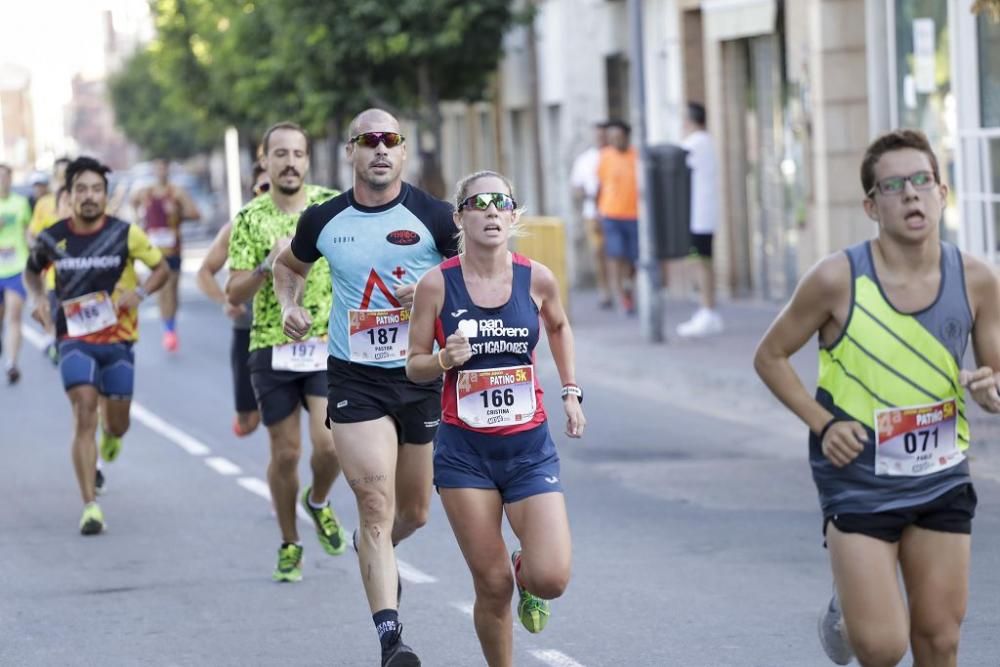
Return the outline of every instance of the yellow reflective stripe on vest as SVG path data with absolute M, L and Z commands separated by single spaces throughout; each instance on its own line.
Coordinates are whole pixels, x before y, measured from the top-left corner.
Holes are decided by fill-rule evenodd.
M 950 351 L 914 317 L 897 312 L 884 299 L 877 285 L 867 275 L 855 279 L 854 301 L 847 329 L 832 350 L 821 350 L 819 386 L 831 394 L 836 405 L 869 428 L 874 428 L 874 411 L 885 407 L 922 405 L 956 397 L 959 410 L 958 433 L 961 448 L 968 448 L 969 432 L 963 395 L 958 383 L 959 369 Z

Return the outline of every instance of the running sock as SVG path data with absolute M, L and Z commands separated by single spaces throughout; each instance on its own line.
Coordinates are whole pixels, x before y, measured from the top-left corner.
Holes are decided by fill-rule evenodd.
M 384 609 L 373 614 L 373 620 L 378 633 L 381 646 L 383 651 L 387 650 L 394 642 L 397 637 L 397 631 L 399 627 L 398 614 L 398 610 L 392 609 Z
M 176 318 L 169 318 L 163 320 L 164 330 L 168 332 L 175 332 L 176 326 Z
M 318 510 L 320 510 L 326 507 L 328 503 L 328 499 L 326 499 L 321 503 L 317 504 L 312 500 L 310 495 L 308 499 L 308 503 L 311 508 Z

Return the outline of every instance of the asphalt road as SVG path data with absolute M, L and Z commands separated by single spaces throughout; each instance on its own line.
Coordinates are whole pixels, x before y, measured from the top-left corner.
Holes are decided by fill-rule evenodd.
M 0 386 L 0 446 L 4 462 L 0 493 L 0 665 L 378 665 L 378 647 L 353 552 L 331 558 L 322 552 L 306 522 L 300 528 L 307 550 L 302 583 L 277 585 L 270 580 L 280 539 L 266 494 L 267 445 L 263 431 L 241 440 L 231 434 L 232 406 L 228 365 L 229 325 L 218 308 L 201 298 L 186 274 L 180 319 L 181 351 L 172 357 L 160 349 L 155 307 L 144 305 L 137 355 L 136 408 L 121 458 L 106 467 L 109 491 L 101 500 L 109 529 L 97 538 L 82 538 L 76 529 L 81 506 L 70 462 L 70 412 L 56 372 L 29 343 L 23 353 L 23 379 L 17 387 Z M 712 411 L 692 405 L 693 398 L 647 391 L 653 380 L 616 375 L 606 360 L 588 352 L 588 327 L 577 327 L 582 349 L 577 375 L 587 390 L 588 433 L 582 442 L 557 435 L 574 539 L 574 577 L 544 633 L 535 636 L 515 627 L 515 664 L 560 667 L 638 665 L 696 667 L 819 667 L 829 665 L 816 640 L 816 617 L 830 594 L 830 576 L 820 536 L 820 517 L 801 438 L 775 428 L 771 416 L 744 411 L 727 418 L 725 393 L 704 397 Z M 472 583 L 438 501 L 434 499 L 430 523 L 398 549 L 405 589 L 401 614 L 407 639 L 427 665 L 484 665 L 471 623 Z M 997 622 L 1000 612 L 1000 485 L 983 478 L 977 482 L 981 505 L 975 526 L 971 597 L 960 656 L 963 666 L 996 667 L 1000 662 Z M 333 489 L 333 504 L 349 529 L 357 524 L 353 498 L 341 479 Z M 540 363 L 544 387 L 557 397 L 558 381 L 550 362 Z

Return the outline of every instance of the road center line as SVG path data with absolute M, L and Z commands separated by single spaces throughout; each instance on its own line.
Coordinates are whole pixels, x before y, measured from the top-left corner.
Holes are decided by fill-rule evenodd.
M 463 613 L 471 617 L 473 616 L 474 612 L 474 607 L 472 603 L 464 602 L 451 602 L 450 605 L 454 608 Z
M 133 400 L 131 407 L 131 415 L 138 421 L 157 433 L 171 441 L 193 456 L 206 456 L 212 452 L 209 447 L 168 423 L 147 409 L 141 404 Z
M 547 649 L 545 650 L 530 650 L 529 653 L 536 659 L 553 667 L 583 667 L 583 665 L 566 655 L 557 650 Z
M 226 476 L 241 475 L 242 471 L 238 465 L 223 457 L 209 457 L 204 460 L 205 464 L 220 474 Z
M 425 573 L 413 566 L 397 558 L 397 564 L 400 577 L 410 583 L 419 584 L 433 583 L 437 582 L 437 578 L 431 575 Z
M 271 500 L 270 490 L 266 482 L 257 478 L 251 477 L 242 477 L 237 480 L 238 485 L 239 485 L 248 491 L 269 501 Z

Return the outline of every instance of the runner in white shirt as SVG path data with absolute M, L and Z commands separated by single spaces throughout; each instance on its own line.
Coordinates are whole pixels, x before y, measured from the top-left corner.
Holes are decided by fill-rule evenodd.
M 570 181 L 575 202 L 579 207 L 581 218 L 589 247 L 592 253 L 596 281 L 600 296 L 600 307 L 605 310 L 614 307 L 608 282 L 603 233 L 597 210 L 596 201 L 600 183 L 598 179 L 597 171 L 601 149 L 607 146 L 606 125 L 603 121 L 594 124 L 594 144 L 578 156 L 572 165 Z
M 706 115 L 705 108 L 700 104 L 691 101 L 688 105 L 685 121 L 685 138 L 682 145 L 688 152 L 687 163 L 692 172 L 691 183 L 691 212 L 690 217 L 691 255 L 697 266 L 697 276 L 701 305 L 690 320 L 677 326 L 677 334 L 682 337 L 699 337 L 721 333 L 723 329 L 722 319 L 716 310 L 715 280 L 713 266 L 713 240 L 718 218 L 718 204 L 719 190 L 717 176 L 717 162 L 714 143 L 711 137 L 705 130 Z

